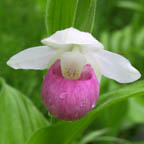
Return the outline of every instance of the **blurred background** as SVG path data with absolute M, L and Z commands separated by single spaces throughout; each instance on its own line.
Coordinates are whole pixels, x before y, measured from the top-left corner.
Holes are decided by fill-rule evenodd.
M 16 70 L 12 69 L 6 65 L 6 61 L 13 55 L 22 50 L 31 47 L 41 45 L 40 40 L 47 36 L 45 24 L 45 10 L 46 0 L 1 0 L 0 3 L 0 77 L 4 78 L 8 84 L 17 89 L 27 96 L 34 104 L 44 115 L 45 117 L 49 119 L 47 112 L 42 104 L 41 99 L 41 84 L 43 79 L 44 71 L 24 70 Z M 144 77 L 144 0 L 99 0 L 99 6 L 97 10 L 99 12 L 96 17 L 95 24 L 97 25 L 92 34 L 99 40 L 103 43 L 106 49 L 115 52 L 124 56 L 129 59 L 134 66 L 140 71 L 142 75 L 142 80 Z M 109 108 L 98 114 L 96 119 L 87 129 L 84 133 L 85 136 L 99 129 L 109 128 L 109 131 L 105 134 L 108 136 L 116 136 L 116 137 L 132 141 L 144 141 L 144 97 L 138 97 L 136 98 L 131 98 L 127 100 L 111 106 Z M 126 84 L 119 84 L 109 79 L 103 78 L 101 84 L 101 95 L 107 92 L 117 88 L 126 86 Z M 113 144 L 120 140 L 105 137 L 105 142 L 101 142 L 100 138 L 98 141 L 93 139 L 88 142 L 88 144 L 93 144 L 98 143 L 107 144 L 111 143 Z M 80 139 L 84 138 L 83 135 Z M 107 142 L 112 141 L 114 142 Z

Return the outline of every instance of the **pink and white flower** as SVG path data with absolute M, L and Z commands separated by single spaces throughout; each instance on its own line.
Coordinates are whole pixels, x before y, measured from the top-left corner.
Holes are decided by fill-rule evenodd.
M 43 82 L 42 89 L 42 99 L 49 112 L 54 116 L 64 120 L 75 120 L 80 118 L 87 114 L 95 105 L 99 94 L 99 86 L 100 80 L 102 75 L 109 78 L 121 83 L 127 83 L 132 82 L 140 78 L 140 74 L 130 63 L 126 58 L 117 54 L 104 50 L 104 46 L 98 41 L 89 33 L 80 31 L 74 28 L 68 28 L 64 30 L 58 31 L 51 36 L 40 41 L 46 46 L 40 46 L 31 48 L 24 50 L 10 58 L 7 63 L 10 66 L 15 69 L 36 69 L 38 70 L 49 69 Z

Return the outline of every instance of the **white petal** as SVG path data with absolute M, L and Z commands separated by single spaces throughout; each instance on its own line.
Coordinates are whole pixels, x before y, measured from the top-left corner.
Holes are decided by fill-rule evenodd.
M 54 56 L 56 52 L 56 51 L 46 46 L 37 46 L 39 47 L 35 47 L 24 50 L 10 58 L 7 63 L 9 66 L 15 69 L 44 69 L 48 67 L 48 64 L 50 61 Z
M 64 77 L 68 79 L 75 80 L 79 78 L 85 64 L 86 64 L 86 60 L 84 56 L 79 52 L 71 51 L 73 52 L 65 52 L 61 57 L 61 63 L 62 73 Z
M 113 79 L 121 83 L 127 83 L 132 82 L 140 78 L 141 76 L 139 72 L 133 67 L 127 59 L 122 56 L 119 55 L 111 52 L 109 52 L 105 50 L 99 50 L 92 54 L 95 56 L 95 57 L 100 67 L 101 73 L 105 76 L 109 78 Z
M 72 28 L 66 28 L 68 29 L 58 31 L 51 36 L 42 40 L 41 42 L 46 45 L 56 48 L 60 48 L 69 47 L 72 45 L 80 45 L 84 47 L 91 48 L 99 49 L 103 49 L 104 47 L 101 43 L 94 38 L 90 33 L 86 32 L 82 32 L 76 29 L 71 27 Z
M 101 78 L 101 73 L 100 68 L 98 64 L 98 63 L 93 55 L 89 52 L 85 53 L 84 54 L 86 58 L 87 64 L 90 64 L 94 70 L 96 76 L 98 81 L 100 82 Z

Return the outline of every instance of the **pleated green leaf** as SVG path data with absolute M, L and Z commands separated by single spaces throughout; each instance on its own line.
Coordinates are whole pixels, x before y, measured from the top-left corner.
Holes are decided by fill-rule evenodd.
M 39 143 L 43 144 L 47 143 L 56 144 L 69 144 L 74 139 L 78 137 L 88 126 L 89 125 L 96 119 L 97 113 L 101 112 L 102 110 L 106 109 L 110 106 L 119 102 L 135 96 L 140 96 L 144 95 L 144 81 L 143 81 L 136 83 L 120 89 L 115 91 L 109 92 L 103 95 L 101 95 L 98 101 L 98 103 L 95 109 L 92 111 L 86 116 L 80 120 L 72 122 L 62 122 L 62 123 L 46 127 L 39 130 L 32 136 L 28 143 L 29 144 L 39 144 Z M 55 136 L 55 138 L 52 137 Z
M 1 77 L 0 79 L 0 144 L 24 144 L 29 138 L 36 130 L 45 126 L 48 126 L 48 122 L 41 114 L 36 108 L 30 100 L 21 93 L 15 89 L 5 83 L 5 82 Z
M 85 0 L 85 2 L 82 0 L 78 0 L 77 7 L 75 11 L 75 16 L 73 20 L 73 24 L 72 26 L 76 27 L 76 28 L 81 30 L 84 31 L 92 33 L 94 28 L 94 23 L 96 12 L 96 6 L 97 0 Z
M 45 21 L 46 19 L 46 26 L 48 34 L 48 36 L 52 34 L 58 30 L 64 29 L 70 27 L 74 27 L 84 31 L 91 32 L 92 32 L 94 24 L 95 14 L 96 8 L 96 4 L 97 0 L 84 0 L 86 1 L 80 0 L 47 0 L 46 16 Z

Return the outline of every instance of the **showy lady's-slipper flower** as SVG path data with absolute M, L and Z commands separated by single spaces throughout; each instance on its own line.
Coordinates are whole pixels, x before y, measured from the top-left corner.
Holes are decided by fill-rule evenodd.
M 58 31 L 55 34 L 41 41 L 46 46 L 40 46 L 27 49 L 21 52 L 10 58 L 7 64 L 15 69 L 49 69 L 43 81 L 42 88 L 42 99 L 44 104 L 50 113 L 54 116 L 60 119 L 72 121 L 73 120 L 79 119 L 88 113 L 96 104 L 97 99 L 99 94 L 99 86 L 100 80 L 102 75 L 121 83 L 127 83 L 132 82 L 140 78 L 140 74 L 130 63 L 127 59 L 117 54 L 104 50 L 104 46 L 94 38 L 90 33 L 82 32 L 74 28 L 69 28 L 64 30 Z

